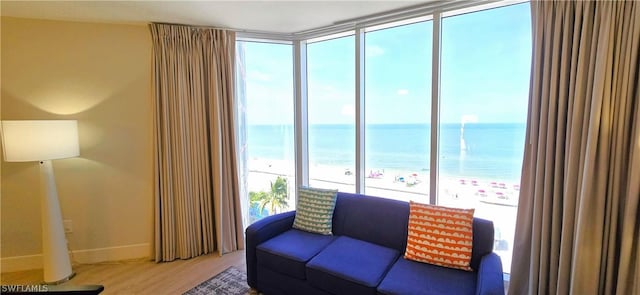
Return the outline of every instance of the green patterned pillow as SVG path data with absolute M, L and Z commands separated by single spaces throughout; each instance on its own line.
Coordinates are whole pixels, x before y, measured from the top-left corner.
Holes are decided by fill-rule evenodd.
M 332 235 L 332 221 L 337 195 L 337 190 L 320 189 L 304 187 L 300 187 L 298 191 L 298 198 L 296 208 L 296 213 L 294 221 L 293 228 L 314 233 L 326 235 Z

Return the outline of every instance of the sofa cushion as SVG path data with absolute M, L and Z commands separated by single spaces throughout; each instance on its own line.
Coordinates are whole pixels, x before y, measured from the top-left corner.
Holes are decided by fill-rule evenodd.
M 307 278 L 311 285 L 334 294 L 376 294 L 376 288 L 382 280 L 389 269 L 397 259 L 400 253 L 393 249 L 344 236 L 340 236 L 307 264 Z
M 298 230 L 292 229 L 281 234 L 259 245 L 256 252 L 258 264 L 284 274 L 301 279 L 306 279 L 306 274 L 305 267 L 306 263 L 334 240 L 335 236 L 320 235 Z
M 407 228 L 409 212 L 409 203 L 402 201 L 370 196 L 339 192 L 334 215 L 333 226 L 334 235 L 347 236 L 397 250 L 401 253 L 405 251 L 407 238 Z
M 411 201 L 408 230 L 407 246 L 404 258 L 412 260 L 471 271 L 470 263 L 472 255 L 473 233 L 473 219 L 474 209 L 466 209 L 452 208 L 418 203 Z
M 396 294 L 428 295 L 453 294 L 459 295 L 470 294 L 475 294 L 476 288 L 476 273 L 429 264 L 416 262 L 402 258 L 400 258 L 393 266 L 379 286 L 378 293 L 387 295 Z
M 294 221 L 293 228 L 315 233 L 326 235 L 332 235 L 332 223 L 333 215 L 336 203 L 336 198 L 337 190 L 329 190 L 304 187 L 300 187 L 298 191 L 298 195 L 296 207 L 296 213 Z

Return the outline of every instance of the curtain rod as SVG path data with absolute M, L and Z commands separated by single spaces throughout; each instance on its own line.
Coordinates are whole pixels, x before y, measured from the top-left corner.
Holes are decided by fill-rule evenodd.
M 223 27 L 209 26 L 201 25 L 197 25 L 183 24 L 177 23 L 159 22 L 150 22 L 149 24 L 171 25 L 174 26 L 182 26 L 191 28 L 206 29 L 226 30 L 229 31 L 238 31 L 235 29 Z
M 276 36 L 285 40 L 290 40 L 294 33 L 283 33 L 264 31 L 255 30 L 239 29 L 224 27 L 211 26 L 201 25 L 194 25 L 174 23 L 160 22 L 151 22 L 148 24 L 157 24 L 164 25 L 181 26 L 199 29 L 206 29 L 223 30 L 230 31 L 238 33 L 242 33 L 244 35 L 267 36 L 277 37 Z

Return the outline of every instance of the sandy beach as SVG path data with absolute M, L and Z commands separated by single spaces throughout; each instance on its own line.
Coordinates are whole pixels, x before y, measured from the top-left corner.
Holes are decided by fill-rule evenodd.
M 517 209 L 517 200 L 519 193 L 519 184 L 507 182 L 497 179 L 485 179 L 477 178 L 468 179 L 443 175 L 439 177 L 439 184 L 438 205 L 463 208 L 475 208 L 475 216 L 493 221 L 496 229 L 495 238 L 497 244 L 506 241 L 509 245 L 497 245 L 495 252 L 501 256 L 506 269 L 510 266 L 512 245 Z M 405 201 L 413 200 L 418 202 L 427 203 L 429 198 L 429 176 L 428 171 L 404 171 L 380 168 L 368 171 L 365 180 L 365 194 Z M 271 182 L 279 176 L 287 177 L 290 192 L 295 192 L 295 167 L 292 162 L 279 160 L 252 159 L 247 162 L 249 191 L 269 191 Z M 352 167 L 345 167 L 321 165 L 310 165 L 309 170 L 309 183 L 311 187 L 334 189 L 345 192 L 355 192 L 355 174 Z M 295 209 L 295 200 L 288 201 L 291 210 Z M 290 193 L 292 199 L 295 193 Z

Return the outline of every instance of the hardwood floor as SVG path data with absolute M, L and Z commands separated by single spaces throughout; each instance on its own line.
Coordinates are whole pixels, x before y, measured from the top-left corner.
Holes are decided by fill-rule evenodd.
M 127 261 L 108 263 L 73 265 L 76 276 L 64 285 L 83 285 L 102 284 L 106 289 L 100 294 L 181 294 L 202 282 L 232 266 L 242 269 L 246 269 L 245 258 L 245 252 L 242 250 L 227 254 L 221 257 L 217 253 L 186 260 L 177 260 L 172 262 L 160 263 L 144 260 Z M 42 269 L 9 273 L 1 273 L 0 278 L 0 283 L 4 285 L 19 285 L 37 284 L 42 281 Z

